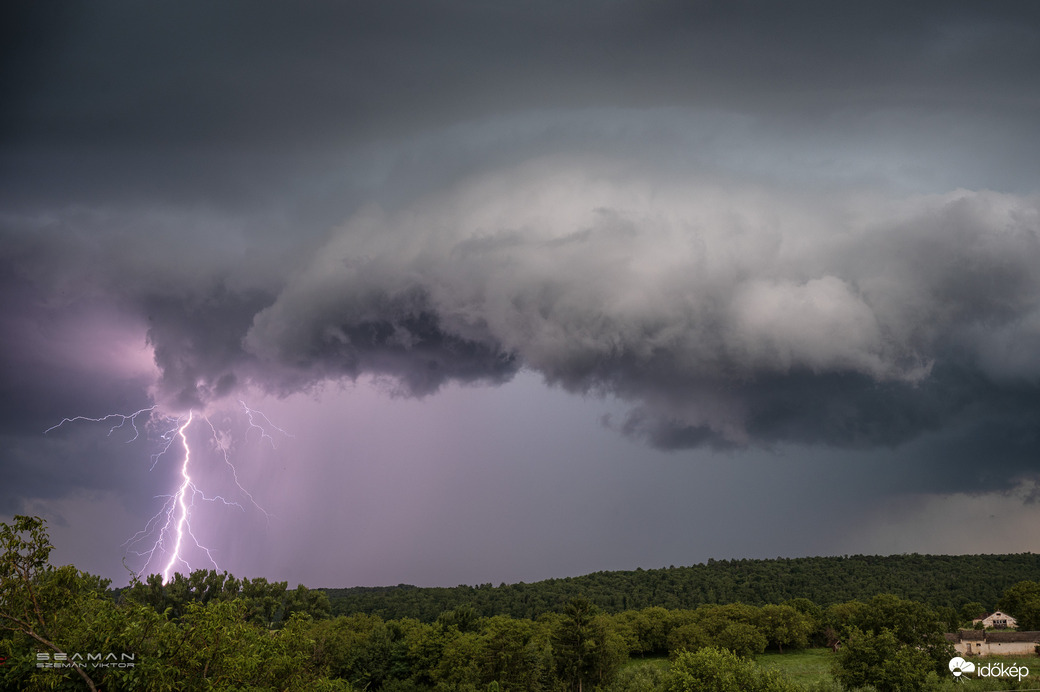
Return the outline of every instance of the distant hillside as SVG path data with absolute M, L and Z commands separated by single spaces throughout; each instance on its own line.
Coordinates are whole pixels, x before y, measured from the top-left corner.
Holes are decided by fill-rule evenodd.
M 324 589 L 331 601 L 334 614 L 371 613 L 387 619 L 409 617 L 431 622 L 441 613 L 464 604 L 472 606 L 481 617 L 502 614 L 533 619 L 545 612 L 561 610 L 564 602 L 583 594 L 608 613 L 660 605 L 668 609 L 693 608 L 700 604 L 739 602 L 751 604 L 779 603 L 791 598 L 806 598 L 821 606 L 852 600 L 865 600 L 884 592 L 936 606 L 958 607 L 972 601 L 991 609 L 1006 588 L 1022 580 L 1040 581 L 1040 554 L 1025 553 L 1004 555 L 935 556 L 931 555 L 860 556 L 725 560 L 685 567 L 595 573 L 579 577 L 547 580 L 534 583 L 426 588 L 407 586 Z

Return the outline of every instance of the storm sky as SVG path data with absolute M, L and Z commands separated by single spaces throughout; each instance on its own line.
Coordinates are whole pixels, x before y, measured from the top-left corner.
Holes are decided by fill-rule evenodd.
M 0 90 L 0 519 L 29 512 L 49 519 L 56 559 L 126 584 L 130 571 L 160 572 L 166 555 L 146 556 L 165 518 L 150 522 L 182 481 L 183 444 L 173 432 L 187 417 L 195 502 L 189 565 L 318 586 L 511 582 L 726 558 L 909 552 L 958 553 L 1040 551 L 1040 504 L 1040 6 L 1030 2 L 383 2 L 99 2 L 11 2 L 3 8 Z M 131 424 L 61 420 L 154 408 Z

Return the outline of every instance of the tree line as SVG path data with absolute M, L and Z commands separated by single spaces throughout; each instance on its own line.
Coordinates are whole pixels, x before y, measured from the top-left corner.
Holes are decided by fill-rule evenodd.
M 394 692 L 637 692 L 685 692 L 691 690 L 790 692 L 802 689 L 781 675 L 760 669 L 753 661 L 757 653 L 834 645 L 834 685 L 813 688 L 818 692 L 871 686 L 876 691 L 941 689 L 951 650 L 942 633 L 966 625 L 983 609 L 980 603 L 936 607 L 890 594 L 823 605 L 802 596 L 777 603 L 705 603 L 692 608 L 645 607 L 609 612 L 580 594 L 534 618 L 481 614 L 474 604 L 462 603 L 426 621 L 410 617 L 388 618 L 366 612 L 332 615 L 326 592 L 202 569 L 163 583 L 157 574 L 114 592 L 107 581 L 69 566 L 55 567 L 48 562 L 51 548 L 42 520 L 18 516 L 12 525 L 0 525 L 0 689 L 25 690 L 363 690 Z M 1029 620 L 1040 615 L 1040 582 L 1022 582 L 1006 589 L 998 605 Z M 103 654 L 134 665 L 90 666 Z M 652 659 L 668 655 L 670 667 L 653 664 Z M 66 665 L 78 655 L 83 666 Z
M 463 604 L 471 605 L 483 616 L 501 614 L 535 619 L 543 613 L 559 611 L 567 601 L 580 595 L 589 599 L 601 610 L 612 613 L 655 606 L 673 609 L 693 608 L 701 604 L 742 602 L 757 605 L 804 597 L 820 605 L 867 599 L 878 593 L 890 593 L 934 606 L 958 609 L 973 601 L 992 607 L 1007 588 L 1021 581 L 1040 579 L 1040 554 L 938 556 L 934 555 L 854 556 L 727 560 L 712 560 L 698 565 L 645 570 L 600 572 L 578 577 L 546 580 L 534 583 L 465 585 L 448 588 L 422 588 L 409 585 L 322 589 L 329 597 L 333 614 L 363 612 L 389 619 L 408 617 L 430 622 L 441 613 Z

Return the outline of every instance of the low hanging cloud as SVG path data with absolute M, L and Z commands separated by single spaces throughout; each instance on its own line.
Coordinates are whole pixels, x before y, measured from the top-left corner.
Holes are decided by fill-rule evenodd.
M 1040 336 L 1040 240 L 1036 199 L 975 190 L 885 200 L 869 193 L 813 198 L 774 187 L 634 183 L 554 161 L 488 175 L 394 212 L 368 208 L 344 223 L 317 255 L 254 317 L 242 340 L 246 377 L 274 389 L 295 389 L 329 379 L 370 374 L 391 377 L 404 395 L 428 396 L 448 381 L 499 383 L 526 367 L 568 391 L 616 396 L 633 404 L 627 419 L 606 423 L 660 447 L 768 445 L 785 442 L 861 447 L 899 444 L 952 424 L 969 410 L 1039 412 L 1037 363 L 1025 355 Z
M 83 217 L 56 222 L 53 240 L 42 225 L 32 243 L 8 247 L 11 290 L 6 292 L 12 339 L 5 380 L 35 381 L 39 392 L 53 379 L 37 355 L 23 313 L 46 314 L 54 332 L 84 321 L 88 303 L 119 318 L 126 335 L 143 328 L 159 374 L 151 395 L 172 410 L 201 405 L 255 387 L 280 395 L 304 391 L 328 382 L 374 376 L 389 381 L 397 394 L 427 398 L 450 382 L 498 386 L 525 368 L 569 392 L 616 397 L 631 405 L 627 415 L 603 419 L 608 427 L 661 448 L 770 446 L 789 443 L 865 449 L 903 445 L 923 436 L 978 427 L 1001 428 L 1005 446 L 1020 447 L 1006 431 L 1030 429 L 1040 418 L 1040 365 L 1033 355 L 1040 342 L 1040 227 L 1037 197 L 965 189 L 938 194 L 900 194 L 850 186 L 821 193 L 766 180 L 643 170 L 629 161 L 557 155 L 488 170 L 395 205 L 362 207 L 307 254 L 278 264 L 265 257 L 235 261 L 235 253 L 194 242 L 191 250 L 161 229 L 149 234 L 154 244 L 119 243 L 126 221 L 103 216 L 92 234 L 69 239 L 59 231 Z M 67 343 L 70 368 L 84 344 L 111 332 L 107 318 Z M 99 391 L 85 376 L 54 383 L 73 402 Z M 110 376 L 107 407 L 123 406 Z M 156 374 L 134 364 L 133 383 Z M 160 262 L 172 252 L 186 252 L 175 264 Z M 123 363 L 128 367 L 146 357 L 144 350 Z

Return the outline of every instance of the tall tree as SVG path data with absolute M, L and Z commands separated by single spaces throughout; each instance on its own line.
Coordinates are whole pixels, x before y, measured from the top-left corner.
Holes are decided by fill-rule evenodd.
M 808 639 L 814 628 L 814 622 L 811 618 L 788 605 L 766 605 L 761 607 L 756 624 L 766 638 L 769 646 L 776 646 L 782 654 L 784 646 L 803 647 L 808 644 Z
M 936 667 L 926 651 L 900 642 L 891 629 L 883 628 L 879 631 L 863 632 L 856 629 L 852 632 L 838 654 L 834 669 L 834 678 L 847 689 L 854 689 L 870 685 L 879 692 L 917 692 L 924 689 L 929 671 Z
M 594 639 L 593 634 L 594 620 L 597 610 L 589 600 L 580 596 L 568 602 L 564 610 L 564 616 L 556 635 L 556 657 L 558 669 L 562 678 L 574 689 L 580 692 L 591 674 L 594 651 Z
M 1040 629 L 1040 582 L 1030 581 L 1021 581 L 1007 589 L 997 603 L 997 609 L 1006 612 L 1016 618 L 1018 628 L 1022 630 L 1035 630 Z
M 570 688 L 582 692 L 587 683 L 593 681 L 597 684 L 605 683 L 625 659 L 627 651 L 623 637 L 615 631 L 609 618 L 598 616 L 596 607 L 586 598 L 578 597 L 568 602 L 558 626 L 555 637 L 555 659 L 560 676 Z
M 58 632 L 51 633 L 48 621 L 57 607 L 80 596 L 81 581 L 90 575 L 77 573 L 72 567 L 56 570 L 49 565 L 49 556 L 52 549 L 43 519 L 16 514 L 13 525 L 0 522 L 0 627 L 27 636 L 57 655 L 68 655 L 60 644 Z M 96 690 L 95 681 L 80 667 L 73 668 L 92 691 Z M 107 581 L 96 579 L 94 586 L 107 586 Z

